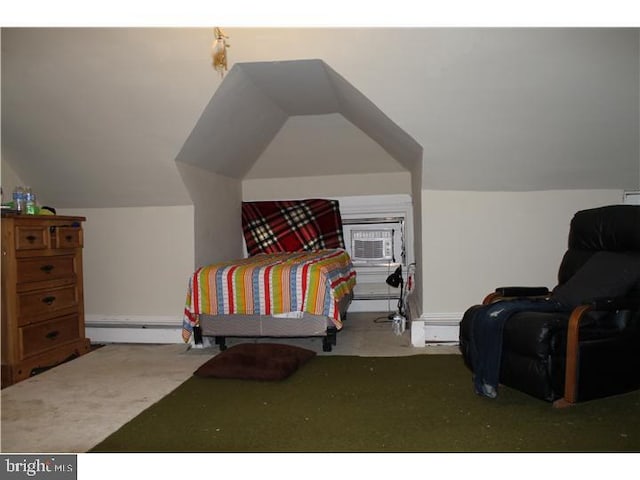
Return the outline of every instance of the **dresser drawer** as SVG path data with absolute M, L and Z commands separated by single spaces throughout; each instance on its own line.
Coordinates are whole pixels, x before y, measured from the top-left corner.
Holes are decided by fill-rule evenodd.
M 31 250 L 46 249 L 49 245 L 49 231 L 47 225 L 18 225 L 15 229 L 15 246 L 16 250 Z
M 23 358 L 50 349 L 55 348 L 61 344 L 81 338 L 79 327 L 79 319 L 77 315 L 70 315 L 19 328 L 20 345 Z
M 73 278 L 77 272 L 75 266 L 75 257 L 72 255 L 64 256 L 42 257 L 21 258 L 17 260 L 17 284 L 21 284 L 66 278 Z
M 56 288 L 46 289 L 21 293 L 18 294 L 18 325 L 24 325 L 32 321 L 37 321 L 51 315 L 53 315 L 66 309 L 78 308 L 78 294 L 76 285 L 69 285 Z
M 60 226 L 55 228 L 53 239 L 53 247 L 57 249 L 68 248 L 78 248 L 83 246 L 82 228 L 76 227 Z

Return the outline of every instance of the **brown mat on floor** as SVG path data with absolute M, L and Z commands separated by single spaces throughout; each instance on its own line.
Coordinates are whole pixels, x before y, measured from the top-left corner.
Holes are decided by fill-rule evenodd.
M 316 355 L 314 351 L 291 345 L 268 343 L 247 343 L 234 346 L 220 353 L 206 362 L 195 371 L 194 375 L 200 377 L 208 377 L 253 380 L 282 380 L 288 377 L 298 370 L 298 368 Z

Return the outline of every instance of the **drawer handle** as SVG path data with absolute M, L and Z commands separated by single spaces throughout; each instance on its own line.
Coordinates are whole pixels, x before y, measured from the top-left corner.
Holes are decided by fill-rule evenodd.
M 56 297 L 54 296 L 48 296 L 43 298 L 42 297 L 42 302 L 50 306 L 51 305 L 53 304 L 56 299 Z
M 68 241 L 66 242 L 71 242 L 73 240 L 73 236 L 71 235 L 66 235 L 65 238 Z
M 46 273 L 51 273 L 55 267 L 54 266 L 54 265 L 47 264 L 40 267 L 40 270 Z
M 58 336 L 60 332 L 55 330 L 48 333 L 47 333 L 45 337 L 48 339 L 53 340 Z
M 27 237 L 26 235 L 26 240 L 31 243 L 34 243 L 37 238 L 36 236 L 32 235 L 28 235 Z
M 49 229 L 50 233 L 52 233 L 52 234 L 56 232 L 56 226 L 50 226 Z

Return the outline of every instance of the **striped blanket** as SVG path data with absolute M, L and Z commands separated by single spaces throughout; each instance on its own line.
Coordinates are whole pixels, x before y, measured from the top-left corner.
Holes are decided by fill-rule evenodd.
M 200 268 L 190 277 L 183 322 L 183 340 L 188 343 L 199 314 L 233 314 L 274 315 L 292 312 L 305 312 L 330 317 L 339 330 L 342 326 L 340 314 L 337 304 L 341 298 L 354 290 L 356 274 L 348 254 L 342 249 L 265 254 L 259 254 L 245 259 L 208 265 Z

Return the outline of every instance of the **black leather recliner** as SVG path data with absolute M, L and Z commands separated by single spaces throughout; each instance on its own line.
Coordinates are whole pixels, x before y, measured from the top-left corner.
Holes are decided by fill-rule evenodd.
M 500 287 L 483 299 L 483 304 L 515 297 L 564 295 L 584 295 L 584 290 L 592 294 L 571 311 L 547 313 L 531 311 L 515 313 L 506 321 L 503 332 L 500 383 L 559 406 L 622 393 L 640 388 L 640 264 L 637 260 L 640 256 L 640 206 L 624 205 L 614 205 L 577 212 L 571 222 L 567 250 L 558 269 L 558 285 L 551 292 L 545 287 Z M 475 305 L 466 311 L 460 323 L 460 348 L 467 366 L 472 369 L 470 353 L 471 320 L 474 310 L 482 307 Z M 623 256 L 625 269 L 612 266 L 608 272 L 606 263 L 595 266 L 597 258 L 606 260 L 606 254 L 595 255 L 599 252 L 614 252 L 617 257 Z

